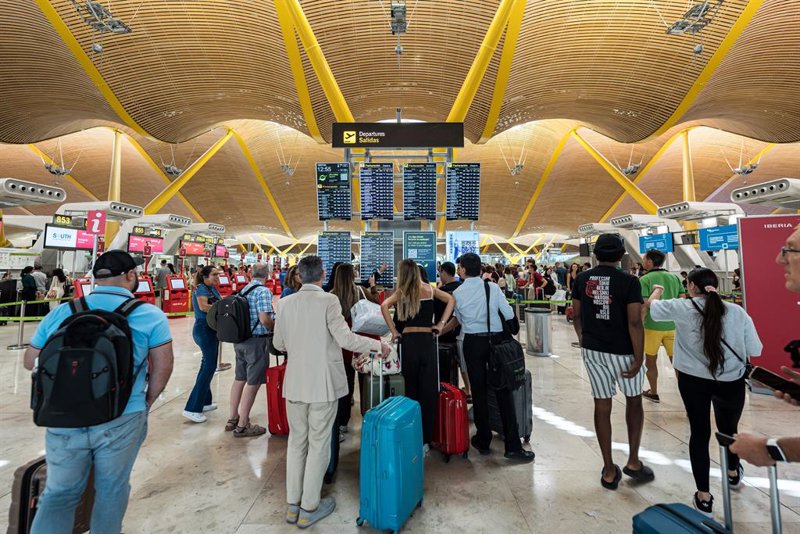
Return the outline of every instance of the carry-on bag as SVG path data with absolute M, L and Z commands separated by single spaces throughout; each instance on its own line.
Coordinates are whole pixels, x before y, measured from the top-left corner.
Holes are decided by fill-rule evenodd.
M 283 395 L 283 386 L 286 369 L 286 355 L 284 355 L 283 363 L 279 363 L 278 356 L 276 356 L 276 360 L 279 364 L 274 367 L 268 367 L 266 374 L 267 407 L 268 409 L 268 429 L 271 435 L 288 435 L 289 431 L 289 427 L 286 412 L 286 401 Z
M 356 525 L 361 526 L 366 522 L 374 529 L 387 530 L 398 533 L 415 509 L 422 505 L 424 454 L 423 450 L 421 409 L 419 403 L 406 397 L 392 397 L 384 400 L 381 392 L 381 402 L 365 414 L 362 427 L 360 458 L 360 507 Z
M 533 429 L 533 425 L 532 406 L 533 402 L 532 395 L 532 376 L 530 371 L 525 369 L 525 383 L 520 387 L 512 391 L 512 395 L 519 436 L 527 443 L 529 444 Z M 489 420 L 491 430 L 495 432 L 502 438 L 504 433 L 497 399 L 494 388 L 489 387 L 487 390 L 487 400 L 489 411 Z
M 401 343 L 397 342 L 398 367 L 398 373 L 388 375 L 384 374 L 385 366 L 381 364 L 377 366 L 374 360 L 374 354 L 370 353 L 370 358 L 374 361 L 365 367 L 373 371 L 365 374 L 369 377 L 369 388 L 365 387 L 361 388 L 361 397 L 360 408 L 362 416 L 369 410 L 378 405 L 382 399 L 392 397 L 405 395 L 405 381 L 401 372 L 402 368 L 402 362 Z M 373 382 L 377 379 L 380 385 L 373 388 Z M 379 369 L 378 373 L 373 372 L 375 368 Z
M 469 437 L 469 424 L 467 403 L 465 392 L 449 383 L 441 381 L 438 346 L 437 339 L 437 378 L 440 388 L 437 404 L 437 413 L 432 446 L 443 453 L 445 462 L 449 462 L 451 455 L 461 455 L 464 459 L 468 458 L 468 451 L 470 446 Z
M 717 534 L 733 534 L 734 530 L 730 489 L 730 484 L 727 475 L 728 469 L 727 446 L 733 443 L 724 435 L 717 432 L 717 438 L 720 443 L 720 467 L 722 483 L 723 503 L 725 526 L 721 525 L 713 519 L 707 517 L 690 506 L 680 503 L 653 505 L 633 517 L 633 534 L 659 534 L 663 533 L 680 534 L 712 533 Z M 772 534 L 782 534 L 777 471 L 776 466 L 771 466 L 768 470 L 770 491 Z
M 41 457 L 20 467 L 15 471 L 12 489 L 12 499 L 10 508 L 7 534 L 29 534 L 37 509 L 40 497 L 45 487 L 47 468 L 45 457 Z M 94 479 L 92 471 L 89 477 L 86 488 L 76 509 L 73 530 L 73 534 L 82 534 L 89 531 L 92 508 L 94 503 Z

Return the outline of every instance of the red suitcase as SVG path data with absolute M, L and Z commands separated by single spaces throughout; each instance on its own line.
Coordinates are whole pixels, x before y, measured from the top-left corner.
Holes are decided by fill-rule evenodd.
M 289 427 L 286 412 L 286 402 L 283 396 L 283 383 L 286 370 L 286 358 L 284 357 L 283 363 L 276 366 L 268 368 L 266 374 L 266 382 L 268 417 L 268 430 L 273 435 L 288 435 L 289 431 Z
M 457 387 L 445 382 L 440 382 L 440 390 L 437 405 L 437 417 L 432 446 L 443 453 L 445 462 L 449 462 L 451 455 L 462 455 L 463 458 L 467 458 L 470 444 L 469 439 L 469 424 L 467 402 L 465 393 Z M 438 338 L 437 340 L 437 376 L 438 372 Z

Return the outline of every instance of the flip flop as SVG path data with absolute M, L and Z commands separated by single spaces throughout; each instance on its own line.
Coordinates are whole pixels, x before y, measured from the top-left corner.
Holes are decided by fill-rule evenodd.
M 614 465 L 616 473 L 613 482 L 608 482 L 603 478 L 604 474 L 604 470 L 601 470 L 601 485 L 605 488 L 611 490 L 616 490 L 622 478 L 622 473 L 618 465 Z
M 636 470 L 631 469 L 626 466 L 623 470 L 624 473 L 638 482 L 649 482 L 654 480 L 654 474 L 651 468 L 647 466 L 641 461 L 641 465 L 640 469 Z

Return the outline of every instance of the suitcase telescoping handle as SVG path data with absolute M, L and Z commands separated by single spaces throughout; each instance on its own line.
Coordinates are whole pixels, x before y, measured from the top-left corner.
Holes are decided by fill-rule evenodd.
M 439 344 L 439 335 L 435 332 L 433 333 L 436 350 L 436 356 L 437 378 L 437 389 L 440 393 L 442 390 L 440 372 Z M 452 377 L 452 372 L 451 375 Z
M 375 358 L 381 353 L 371 352 L 369 353 L 371 361 L 369 372 L 370 390 L 370 409 L 374 407 L 373 403 L 374 395 L 374 391 L 373 387 L 374 381 L 374 372 Z M 383 402 L 383 390 L 384 386 L 383 381 L 383 367 L 382 354 L 379 363 L 379 404 Z
M 720 463 L 723 497 L 724 516 L 726 532 L 732 534 L 734 531 L 732 511 L 730 483 L 728 477 L 728 448 L 733 442 L 730 437 L 717 431 L 716 436 L 720 444 Z M 772 529 L 772 534 L 782 534 L 782 526 L 777 472 L 777 468 L 774 464 L 773 466 L 768 467 L 768 473 L 770 488 L 770 506 Z

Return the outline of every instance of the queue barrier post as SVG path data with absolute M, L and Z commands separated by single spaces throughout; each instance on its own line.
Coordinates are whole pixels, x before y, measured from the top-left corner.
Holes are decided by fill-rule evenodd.
M 223 345 L 220 340 L 218 343 L 218 363 L 216 371 L 220 372 L 228 370 L 231 368 L 231 364 L 223 362 L 222 357 L 222 351 Z
M 30 345 L 27 343 L 23 343 L 24 335 L 24 329 L 25 321 L 23 320 L 25 316 L 27 302 L 24 299 L 21 303 L 20 312 L 20 319 L 19 323 L 17 343 L 16 344 L 7 346 L 7 350 L 21 350 L 26 348 Z

